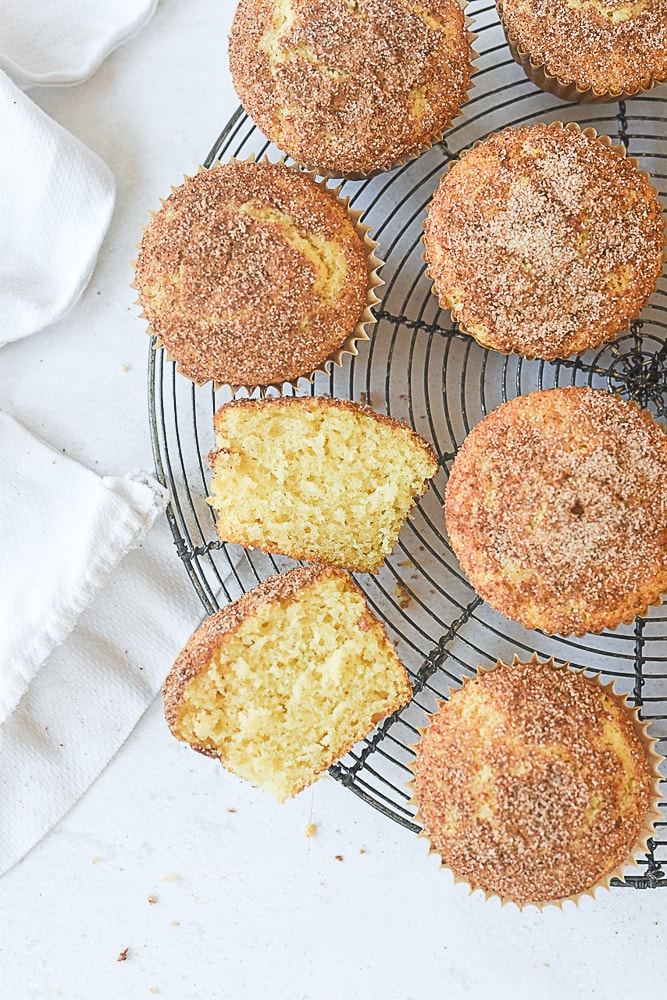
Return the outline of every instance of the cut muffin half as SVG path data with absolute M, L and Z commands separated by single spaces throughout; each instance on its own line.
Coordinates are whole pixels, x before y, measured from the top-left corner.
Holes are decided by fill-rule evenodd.
M 370 612 L 364 595 L 345 571 L 316 564 L 270 578 L 205 621 L 180 654 L 165 683 L 164 694 L 166 720 L 174 735 L 202 753 L 219 758 L 225 769 L 267 790 L 281 801 L 305 788 L 388 715 L 407 703 L 412 696 L 410 681 L 381 622 Z

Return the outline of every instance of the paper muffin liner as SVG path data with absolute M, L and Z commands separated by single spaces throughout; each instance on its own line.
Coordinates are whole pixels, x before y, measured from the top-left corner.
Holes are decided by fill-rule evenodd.
M 505 356 L 515 356 L 527 360 L 560 360 L 560 355 L 550 358 L 545 358 L 541 355 L 522 353 L 516 350 L 506 350 L 486 343 L 479 334 L 467 327 L 462 318 L 463 306 L 441 306 L 439 299 L 439 295 L 425 255 L 426 251 L 424 237 L 426 217 L 422 224 L 421 242 L 424 247 L 421 258 L 426 265 L 426 274 L 431 283 L 431 293 L 435 296 L 442 308 L 447 308 L 460 331 L 469 336 L 483 349 L 494 351 Z M 649 173 L 641 169 L 638 160 L 628 155 L 624 145 L 615 143 L 607 134 L 600 134 L 591 126 L 582 128 L 577 122 L 531 122 L 530 125 L 556 129 L 563 128 L 573 132 L 580 132 L 610 148 L 634 167 L 647 184 L 656 201 L 660 204 L 660 194 L 657 188 L 651 183 L 652 179 Z M 468 148 L 460 152 L 458 159 L 449 162 L 439 179 L 438 186 L 459 160 L 494 136 L 513 131 L 515 127 L 507 127 L 490 133 L 483 139 L 477 140 Z M 566 357 L 579 356 L 589 349 L 598 349 L 607 343 L 611 343 L 621 334 L 621 329 L 613 337 L 583 348 L 579 351 L 572 353 Z M 667 244 L 663 254 L 663 260 L 667 260 Z M 663 212 L 663 233 L 666 225 Z M 655 292 L 656 285 L 650 294 Z
M 476 84 L 474 79 L 475 63 L 481 55 L 473 48 L 478 36 L 472 29 L 474 21 L 466 12 L 469 0 L 456 0 L 464 15 L 464 31 L 469 44 L 470 66 L 470 79 L 464 96 L 457 111 L 453 114 L 448 122 L 401 157 L 397 157 L 389 163 L 366 173 L 358 171 L 344 172 L 327 169 L 311 161 L 300 160 L 296 161 L 301 168 L 330 180 L 364 181 L 412 163 L 435 146 L 442 142 L 446 134 L 465 114 L 465 107 Z
M 613 681 L 603 683 L 601 674 L 587 675 L 584 670 L 572 670 L 569 660 L 560 666 L 550 657 L 541 661 L 535 652 L 527 662 L 515 655 L 511 664 L 525 663 L 537 665 L 549 665 L 556 669 L 570 670 L 576 674 L 583 674 L 587 683 L 601 690 L 626 712 L 632 723 L 646 758 L 649 773 L 650 789 L 650 802 L 639 833 L 626 859 L 606 874 L 602 874 L 587 889 L 554 899 L 532 899 L 518 900 L 508 895 L 502 895 L 458 874 L 442 857 L 432 845 L 421 815 L 413 778 L 407 784 L 412 794 L 408 803 L 416 807 L 414 820 L 421 828 L 417 836 L 427 842 L 429 855 L 433 854 L 440 858 L 440 866 L 452 873 L 454 884 L 466 884 L 471 894 L 479 889 L 484 895 L 486 902 L 497 897 L 503 907 L 511 902 L 521 910 L 532 905 L 541 911 L 547 906 L 557 906 L 560 910 L 565 902 L 570 901 L 577 905 L 583 897 L 595 898 L 597 891 L 601 889 L 609 890 L 614 879 L 623 880 L 628 868 L 639 868 L 638 855 L 649 855 L 649 840 L 655 836 L 655 824 L 663 818 L 658 804 L 661 800 L 660 783 L 661 779 L 660 766 L 666 759 L 654 749 L 659 738 L 648 736 L 649 723 L 639 719 L 639 708 L 628 704 L 629 695 L 620 694 L 615 691 Z M 474 677 L 464 677 L 459 688 L 448 686 L 448 699 L 437 699 L 436 710 L 428 715 L 427 726 L 417 728 L 421 738 L 443 706 Z M 498 659 L 491 668 L 477 667 L 476 677 L 509 666 Z M 415 759 L 408 767 L 415 774 Z M 411 748 L 415 754 L 419 745 L 418 741 Z
M 349 208 L 349 197 L 340 197 L 341 185 L 335 188 L 327 187 L 327 177 L 322 177 L 296 163 L 288 163 L 284 157 L 274 161 L 265 155 L 258 159 L 253 153 L 243 160 L 231 156 L 228 163 L 267 163 L 284 166 L 302 176 L 306 176 L 344 211 L 362 242 L 367 261 L 368 273 L 365 305 L 353 329 L 336 349 L 316 367 L 292 379 L 279 380 L 261 385 L 257 383 L 237 384 L 216 381 L 211 378 L 199 382 L 186 373 L 150 324 L 144 310 L 140 311 L 139 318 L 147 320 L 146 333 L 153 338 L 153 347 L 164 351 L 166 360 L 175 363 L 177 371 L 184 377 L 198 385 L 205 385 L 213 381 L 214 392 L 225 386 L 230 388 L 232 395 L 258 393 L 262 398 L 271 390 L 281 395 L 287 385 L 295 392 L 301 379 L 305 379 L 312 384 L 318 372 L 329 376 L 333 367 L 342 367 L 346 355 L 354 356 L 358 354 L 357 344 L 371 339 L 367 330 L 377 322 L 373 311 L 380 301 L 376 290 L 384 284 L 379 272 L 384 262 L 375 252 L 380 243 L 371 238 L 371 226 L 361 221 L 363 211 Z M 216 160 L 210 169 L 200 165 L 197 172 L 219 169 L 223 164 Z M 187 183 L 192 177 L 184 174 L 183 183 Z M 135 291 L 139 290 L 134 280 L 130 285 Z M 150 217 L 154 217 L 159 210 L 151 210 Z M 133 304 L 143 307 L 140 298 Z M 172 194 L 180 188 L 171 186 Z M 136 257 L 131 263 L 133 269 L 136 264 Z M 167 199 L 160 199 L 162 206 Z M 148 225 L 143 227 L 142 232 L 147 229 Z M 139 242 L 137 249 L 142 248 Z
M 661 81 L 649 76 L 633 89 L 616 91 L 612 89 L 598 91 L 593 87 L 581 89 L 575 80 L 565 80 L 548 72 L 546 66 L 521 47 L 503 17 L 503 6 L 501 0 L 497 4 L 500 22 L 512 56 L 516 63 L 520 65 L 526 75 L 536 86 L 566 102 L 589 103 L 604 103 L 624 101 L 647 91 L 658 85 Z

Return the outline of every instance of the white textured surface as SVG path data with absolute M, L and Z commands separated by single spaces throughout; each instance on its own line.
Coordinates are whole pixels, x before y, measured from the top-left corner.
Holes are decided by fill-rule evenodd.
M 107 166 L 89 149 L 30 100 L 5 73 L 0 70 L 0 116 L 3 132 L 0 154 L 0 311 L 2 318 L 0 346 L 46 328 L 65 315 L 79 297 L 91 275 L 114 208 L 115 189 L 114 180 Z
M 155 703 L 107 770 L 63 822 L 0 882 L 0 996 L 18 1000 L 149 1000 L 154 996 L 171 1000 L 406 1000 L 460 998 L 647 1000 L 664 992 L 665 893 L 619 890 L 557 910 L 519 912 L 456 888 L 419 841 L 329 779 L 281 807 L 171 739 Z M 151 207 L 203 159 L 236 102 L 226 71 L 226 37 L 234 6 L 227 0 L 163 0 L 148 28 L 114 53 L 89 82 L 77 87 L 30 91 L 32 98 L 107 161 L 117 180 L 117 209 L 90 285 L 74 310 L 54 328 L 0 351 L 0 406 L 105 476 L 151 465 L 144 384 L 148 343 L 131 292 L 133 246 Z M 311 820 L 318 828 L 308 839 L 304 829 Z M 125 947 L 128 960 L 116 962 Z
M 42 0 L 0 0 L 0 65 L 18 80 L 28 84 L 60 84 L 75 83 L 88 77 L 96 70 L 106 56 L 147 22 L 153 14 L 157 0 L 78 0 L 58 0 L 57 4 Z

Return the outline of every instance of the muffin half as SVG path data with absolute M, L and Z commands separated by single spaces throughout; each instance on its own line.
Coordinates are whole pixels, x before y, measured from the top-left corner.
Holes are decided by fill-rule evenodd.
M 386 716 L 410 701 L 411 684 L 381 623 L 373 616 L 361 591 L 344 571 L 317 565 L 297 568 L 265 581 L 205 621 L 189 641 L 168 676 L 164 690 L 166 719 L 174 735 L 200 752 L 219 759 L 225 769 L 269 791 L 280 800 L 294 795 L 312 782 Z
M 214 509 L 219 539 L 299 559 L 319 561 L 357 571 L 376 571 L 392 548 L 416 500 L 425 492 L 439 465 L 431 446 L 407 425 L 355 402 L 324 397 L 286 397 L 233 401 L 222 406 L 215 415 L 216 451 L 210 456 L 213 470 L 209 501 Z

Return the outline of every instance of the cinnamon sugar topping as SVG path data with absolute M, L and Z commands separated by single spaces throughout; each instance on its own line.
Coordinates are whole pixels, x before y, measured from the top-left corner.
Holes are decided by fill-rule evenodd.
M 230 34 L 230 65 L 234 84 L 246 110 L 257 126 L 285 152 L 305 163 L 339 175 L 386 169 L 416 152 L 451 123 L 465 99 L 470 84 L 472 51 L 461 5 L 456 0 L 240 0 Z
M 645 830 L 652 807 L 652 776 L 641 727 L 619 697 L 583 675 L 533 658 L 527 663 L 501 664 L 463 684 L 431 719 L 416 752 L 414 785 L 423 829 L 433 848 L 455 875 L 488 892 L 521 904 L 553 902 L 586 892 L 631 858 Z
M 500 406 L 473 429 L 456 458 L 447 487 L 445 509 L 451 544 L 474 589 L 493 607 L 528 627 L 551 632 L 583 634 L 617 626 L 643 614 L 667 591 L 667 432 L 646 412 L 616 396 L 586 387 L 566 387 L 527 394 Z
M 547 73 L 565 85 L 575 83 L 580 92 L 592 91 L 599 95 L 631 95 L 667 79 L 667 0 L 538 0 L 500 0 L 498 4 L 502 22 L 512 42 L 520 52 L 529 56 L 533 66 L 543 66 Z
M 429 208 L 424 237 L 429 272 L 442 305 L 451 308 L 455 319 L 484 346 L 533 358 L 565 357 L 615 338 L 636 315 L 654 288 L 662 269 L 664 250 L 664 225 L 660 206 L 645 176 L 622 153 L 591 133 L 558 126 L 538 125 L 506 130 L 467 152 L 442 181 Z
M 279 164 L 234 161 L 189 178 L 164 203 L 145 231 L 136 265 L 136 283 L 149 324 L 186 375 L 200 384 L 208 380 L 235 385 L 267 385 L 310 375 L 356 332 L 360 337 L 369 295 L 372 262 L 378 264 L 345 207 L 334 194 L 298 171 Z

